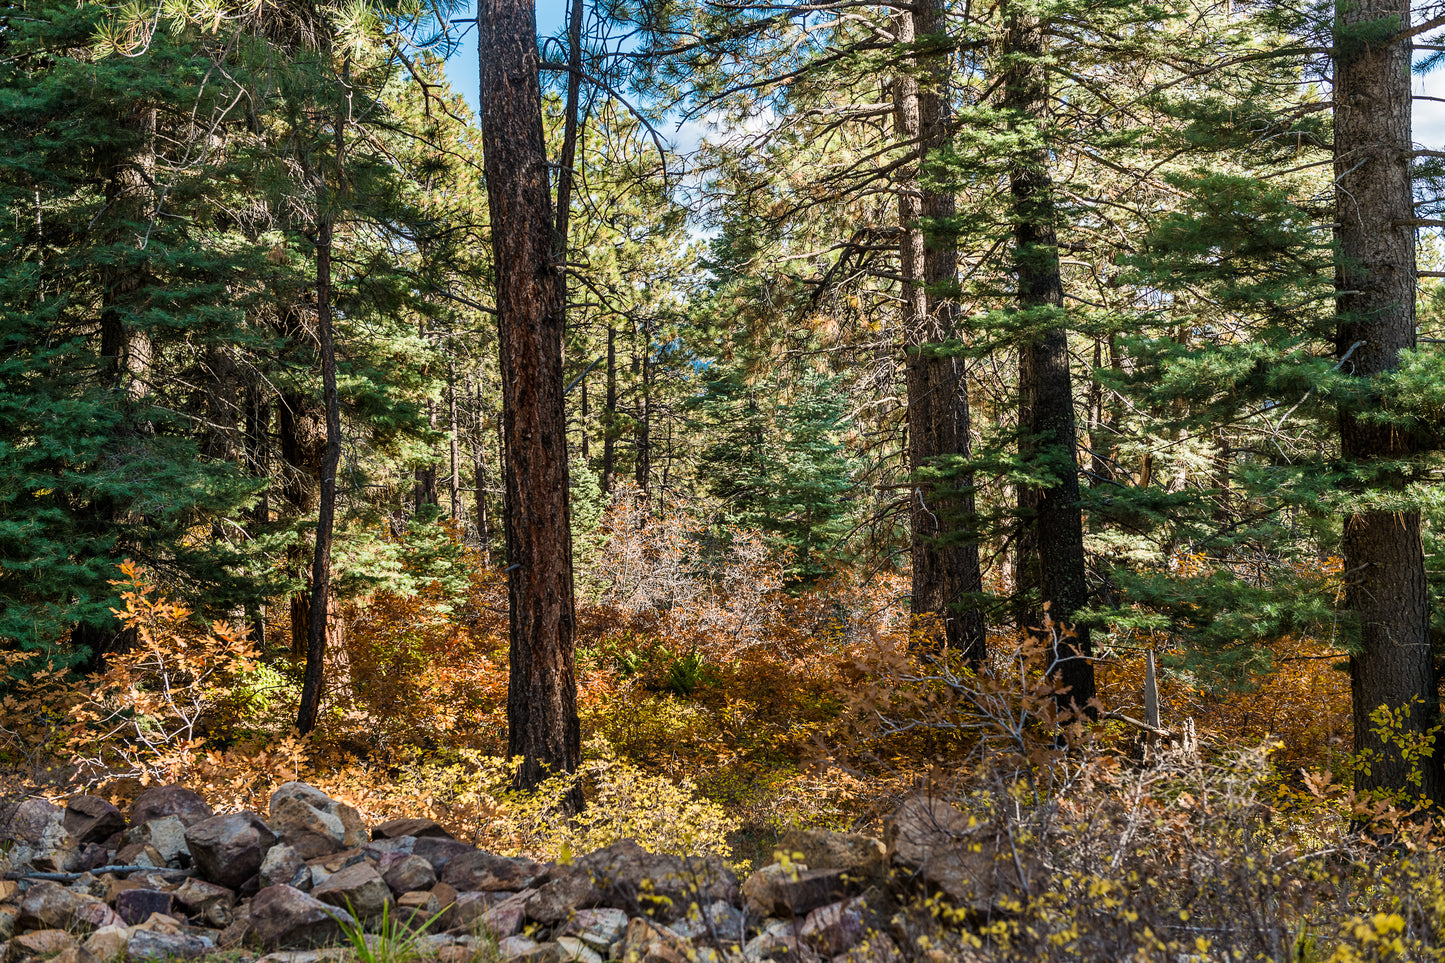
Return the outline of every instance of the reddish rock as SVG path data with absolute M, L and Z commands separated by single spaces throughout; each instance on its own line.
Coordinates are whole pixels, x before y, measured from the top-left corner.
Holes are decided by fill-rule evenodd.
M 323 945 L 336 942 L 341 938 L 341 923 L 356 925 L 354 918 L 346 911 L 327 904 L 291 886 L 276 885 L 261 889 L 250 901 L 248 923 L 250 935 L 266 949 Z
M 424 837 L 415 839 L 412 851 L 414 855 L 429 860 L 441 879 L 448 864 L 454 859 L 462 855 L 476 851 L 475 847 L 453 839 L 438 837 Z
M 515 891 L 530 887 L 547 872 L 547 867 L 532 860 L 501 857 L 479 850 L 473 850 L 450 860 L 439 876 L 440 880 L 454 886 L 459 891 Z
M 372 840 L 391 839 L 401 837 L 424 837 L 454 839 L 454 837 L 439 824 L 433 820 L 425 818 L 404 818 L 386 821 L 372 828 Z
M 348 804 L 337 801 L 310 785 L 300 782 L 287 782 L 273 792 L 269 804 L 269 821 L 281 841 L 291 846 L 304 858 L 308 859 L 363 845 L 369 840 L 369 833 L 360 812 Z
M 393 905 L 393 897 L 390 889 L 374 867 L 369 862 L 359 862 L 331 875 L 326 881 L 312 890 L 312 896 L 324 903 L 348 909 L 353 914 L 363 919 L 371 919 L 379 916 Z
M 174 894 L 176 902 L 184 906 L 190 915 L 198 918 L 207 926 L 222 929 L 230 925 L 234 918 L 233 910 L 237 896 L 231 889 L 194 878 L 185 880 Z
M 98 797 L 87 795 L 78 795 L 68 800 L 64 811 L 63 822 L 65 829 L 81 844 L 102 842 L 111 836 L 126 829 L 126 819 L 119 809 L 108 801 Z
M 431 863 L 421 857 L 397 854 L 398 858 L 383 862 L 381 867 L 383 878 L 394 893 L 399 894 L 413 891 L 428 890 L 437 883 L 437 876 Z
M 749 908 L 761 916 L 803 916 L 815 909 L 845 897 L 848 893 L 843 871 L 835 869 L 809 870 L 775 863 L 758 870 L 743 884 L 742 893 Z
M 200 795 L 179 785 L 151 786 L 138 796 L 132 808 L 129 820 L 132 826 L 141 825 L 151 820 L 174 815 L 187 827 L 213 816 L 214 812 Z
M 154 914 L 171 914 L 173 907 L 173 894 L 166 892 L 144 888 L 131 888 L 118 893 L 114 902 L 115 911 L 127 925 L 136 925 L 144 922 Z
M 121 924 L 121 918 L 100 899 L 65 888 L 53 882 L 41 881 L 31 885 L 21 901 L 17 924 L 17 930 L 67 929 L 77 932 L 89 932 L 104 926 Z
M 276 842 L 276 837 L 255 812 L 244 811 L 239 813 L 216 816 L 197 822 L 186 830 L 185 836 L 197 869 L 207 881 L 233 889 L 237 888 L 258 874 L 267 852 Z
M 53 957 L 76 945 L 75 939 L 63 929 L 52 928 L 39 930 L 13 937 L 8 943 L 4 959 L 6 963 L 19 963 L 23 961 Z
M 817 908 L 808 915 L 799 931 L 800 939 L 820 954 L 830 957 L 844 953 L 860 943 L 867 929 L 864 907 L 861 900 L 854 899 Z

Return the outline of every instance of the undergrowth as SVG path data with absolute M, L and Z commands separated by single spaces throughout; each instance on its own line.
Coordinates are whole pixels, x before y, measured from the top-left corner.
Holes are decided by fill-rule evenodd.
M 445 597 L 439 584 L 407 597 L 379 593 L 352 601 L 326 668 L 325 718 L 311 740 L 293 733 L 298 668 L 285 652 L 255 652 L 239 628 L 199 624 L 134 566 L 121 571 L 121 619 L 136 641 L 88 679 L 52 672 L 27 653 L 0 652 L 11 680 L 0 703 L 0 762 L 10 783 L 55 797 L 83 788 L 122 802 L 150 782 L 184 782 L 220 809 L 262 808 L 278 783 L 299 777 L 359 807 L 373 819 L 429 815 L 465 839 L 499 853 L 563 859 L 630 836 L 652 850 L 724 854 L 741 872 L 770 860 L 784 832 L 797 826 L 884 832 L 884 816 L 910 794 L 945 800 L 961 814 L 958 832 L 1005 869 L 1013 891 L 923 892 L 904 907 L 916 944 L 961 959 L 972 940 L 1004 959 L 1335 960 L 1444 959 L 1445 878 L 1431 824 L 1407 800 L 1355 796 L 1342 677 L 1327 644 L 1302 637 L 1277 640 L 1276 671 L 1247 694 L 1206 693 L 1184 676 L 1164 674 L 1160 695 L 1168 737 L 1149 739 L 1139 730 L 1144 648 L 1167 639 L 1123 639 L 1100 665 L 1101 718 L 1088 724 L 1058 717 L 1039 642 L 993 636 L 988 666 L 963 666 L 933 644 L 929 626 L 908 623 L 900 577 L 839 575 L 806 591 L 785 591 L 784 565 L 747 531 L 716 532 L 679 509 L 656 517 L 623 499 L 605 520 L 578 617 L 578 684 L 587 761 L 578 775 L 589 804 L 576 820 L 561 819 L 556 803 L 571 785 L 561 776 L 529 796 L 510 791 L 512 765 L 503 758 L 507 659 L 505 586 L 500 574 L 470 557 L 465 597 Z

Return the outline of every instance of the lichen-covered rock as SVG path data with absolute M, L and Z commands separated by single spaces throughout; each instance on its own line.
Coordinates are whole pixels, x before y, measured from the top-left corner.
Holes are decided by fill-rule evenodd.
M 27 864 L 37 870 L 52 872 L 69 872 L 74 870 L 79 858 L 77 841 L 64 826 L 64 811 L 43 799 L 26 799 L 13 806 L 0 809 L 0 843 L 8 844 L 0 847 L 13 865 Z
M 126 947 L 126 955 L 131 962 L 147 960 L 158 961 L 198 958 L 216 949 L 215 940 L 200 935 L 181 933 L 170 933 L 153 929 L 134 928 L 130 933 Z
M 262 887 L 281 884 L 288 885 L 305 890 L 310 889 L 312 874 L 305 861 L 295 849 L 283 843 L 279 843 L 268 850 L 259 871 L 259 882 Z
M 318 946 L 336 942 L 342 937 L 341 924 L 356 925 L 355 919 L 345 910 L 329 905 L 298 889 L 282 884 L 261 889 L 250 902 L 248 920 L 250 936 L 265 949 Z
M 110 925 L 97 930 L 88 937 L 83 944 L 88 953 L 100 963 L 110 963 L 125 956 L 128 938 L 127 927 L 116 925 Z
M 597 951 L 604 953 L 628 931 L 629 919 L 625 911 L 616 908 L 579 909 L 573 917 L 558 929 L 559 936 L 575 936 Z
M 403 893 L 421 890 L 428 890 L 437 883 L 438 878 L 430 862 L 420 857 L 397 853 L 393 858 L 383 859 L 379 867 L 382 873 L 383 878 L 395 894 L 399 895 Z
M 393 894 L 374 866 L 368 862 L 362 861 L 347 867 L 332 875 L 322 884 L 313 889 L 311 895 L 325 903 L 347 909 L 360 919 L 371 919 L 379 916 L 394 905 Z
M 126 834 L 127 845 L 148 845 L 158 853 L 163 865 L 176 866 L 189 863 L 191 855 L 186 837 L 187 825 L 179 816 L 169 815 L 148 820 L 132 827 Z
M 276 837 L 258 815 L 249 810 L 238 813 L 215 816 L 195 823 L 186 830 L 185 837 L 197 869 L 207 881 L 233 889 L 237 888 L 258 874 L 267 853 L 276 842 Z
M 122 920 L 105 902 L 92 896 L 71 890 L 49 881 L 40 881 L 31 885 L 21 901 L 17 921 L 17 930 L 65 929 L 74 932 L 90 932 L 105 926 L 121 924 Z
M 440 880 L 453 886 L 460 892 L 518 891 L 533 886 L 547 871 L 547 867 L 532 860 L 503 857 L 479 850 L 473 850 L 450 859 L 445 868 L 438 876 Z
M 350 805 L 333 799 L 319 790 L 305 783 L 292 781 L 284 784 L 274 791 L 269 801 L 269 821 L 281 841 L 291 846 L 304 858 L 308 859 L 363 845 L 371 838 L 360 812 Z
M 18 963 L 54 957 L 77 944 L 75 938 L 63 929 L 53 928 L 34 931 L 17 936 L 7 942 L 4 963 Z

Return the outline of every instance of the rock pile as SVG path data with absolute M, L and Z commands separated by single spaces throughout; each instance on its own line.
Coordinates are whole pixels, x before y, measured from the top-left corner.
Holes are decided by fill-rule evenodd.
M 128 817 L 103 799 L 78 795 L 61 808 L 38 798 L 0 806 L 0 963 L 53 959 L 60 963 L 184 960 L 226 951 L 234 961 L 264 953 L 264 963 L 317 963 L 343 957 L 347 939 L 410 940 L 417 953 L 448 963 L 501 959 L 543 963 L 622 961 L 641 963 L 800 961 L 804 963 L 979 959 L 958 934 L 943 932 L 914 896 L 933 891 L 982 919 L 1033 885 L 1035 868 L 990 844 L 990 836 L 945 802 L 924 798 L 906 802 L 887 823 L 887 843 L 864 835 L 796 830 L 781 841 L 782 862 L 763 867 L 741 883 L 721 858 L 653 854 L 628 839 L 565 864 L 497 856 L 457 840 L 431 819 L 403 819 L 368 827 L 359 811 L 302 782 L 277 788 L 266 812 L 215 813 L 199 795 L 178 785 L 151 787 L 137 799 Z

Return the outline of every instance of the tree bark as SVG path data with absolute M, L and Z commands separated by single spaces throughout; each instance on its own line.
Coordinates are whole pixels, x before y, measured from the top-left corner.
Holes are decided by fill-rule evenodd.
M 1398 366 L 1400 351 L 1416 346 L 1416 238 L 1412 225 L 1410 39 L 1364 41 L 1355 34 L 1362 26 L 1385 23 L 1384 38 L 1410 23 L 1408 0 L 1352 0 L 1339 3 L 1335 52 L 1334 127 L 1335 212 L 1337 251 L 1337 351 L 1344 373 L 1370 380 Z M 1356 774 L 1357 789 L 1411 790 L 1411 763 L 1400 753 L 1399 739 L 1421 736 L 1439 722 L 1439 703 L 1430 647 L 1429 607 L 1419 511 L 1353 511 L 1343 519 L 1344 607 L 1359 621 L 1360 649 L 1350 660 L 1355 748 L 1373 755 L 1370 767 Z M 1343 404 L 1339 412 L 1342 455 L 1361 467 L 1379 460 L 1408 459 L 1423 447 L 1406 431 L 1370 420 L 1369 409 L 1384 404 L 1377 394 L 1370 403 Z M 1432 759 L 1423 760 L 1419 792 L 1437 803 L 1445 800 L 1445 780 L 1438 746 Z M 1377 735 L 1370 714 L 1382 706 L 1405 712 L 1405 727 L 1388 746 Z M 1379 472 L 1371 487 L 1399 493 L 1409 480 L 1400 472 Z
M 900 73 L 895 82 L 895 126 L 899 141 L 918 144 L 912 178 L 899 185 L 900 259 L 904 279 L 903 320 L 907 349 L 906 381 L 910 470 L 915 478 L 910 502 L 913 615 L 939 618 L 947 647 L 977 665 L 987 654 L 982 612 L 965 597 L 981 591 L 972 473 L 932 481 L 920 475 L 930 469 L 942 470 L 948 456 L 968 456 L 970 449 L 968 396 L 963 362 L 937 350 L 956 335 L 956 311 L 947 289 L 956 281 L 957 243 L 944 233 L 926 238 L 920 218 L 943 219 L 953 215 L 955 202 L 952 192 L 923 187 L 922 166 L 929 154 L 943 148 L 948 136 L 950 70 L 946 56 L 929 56 L 926 71 L 917 70 L 917 55 L 909 54 L 911 69 Z M 928 0 L 913 13 L 900 14 L 897 39 L 901 46 L 914 43 L 919 32 L 928 37 L 944 32 L 943 10 L 936 0 Z M 928 81 L 922 86 L 917 78 L 921 72 Z
M 315 728 L 319 711 L 329 627 L 334 621 L 330 581 L 336 494 L 336 480 L 340 455 L 340 416 L 333 328 L 331 259 L 333 238 L 333 211 L 322 211 L 319 216 L 316 258 L 317 332 L 322 375 L 325 419 L 325 443 L 321 465 L 318 516 L 314 547 L 307 630 L 306 659 L 297 725 L 298 732 L 305 734 Z M 334 203 L 343 183 L 345 131 L 350 112 L 339 108 L 334 127 L 335 192 L 321 191 L 323 201 Z M 349 85 L 349 71 L 344 63 L 341 83 Z
M 1055 480 L 1037 490 L 1037 541 L 1040 596 L 1054 624 L 1051 659 L 1061 688 L 1060 705 L 1084 708 L 1096 694 L 1088 627 L 1075 623 L 1075 614 L 1086 604 L 1087 592 L 1077 457 L 1077 440 L 1067 335 L 1063 325 L 1064 301 L 1056 234 L 1056 212 L 1048 149 L 1041 139 L 1049 110 L 1047 82 L 1043 67 L 1044 39 L 1040 22 L 1033 17 L 1010 12 L 1005 37 L 1006 68 L 1004 102 L 1016 129 L 1023 131 L 1032 143 L 1018 152 L 1009 170 L 1019 310 L 1037 319 L 1038 333 L 1027 338 L 1021 351 L 1021 455 L 1028 462 L 1048 468 Z
M 603 443 L 603 466 L 601 482 L 602 491 L 610 496 L 616 484 L 616 452 L 617 378 L 615 339 L 615 328 L 609 324 L 607 332 L 607 362 L 605 407 L 603 419 L 604 430 Z
M 551 775 L 575 772 L 580 763 L 580 728 L 577 713 L 573 643 L 575 626 L 562 369 L 563 301 L 562 272 L 555 256 L 555 234 L 544 147 L 534 6 L 527 0 L 487 0 L 479 7 L 481 123 L 497 290 L 505 436 L 506 528 L 510 623 L 510 669 L 508 703 L 508 752 L 522 761 L 516 780 L 518 788 L 531 789 Z M 582 806 L 580 789 L 573 789 L 562 805 L 574 811 Z

